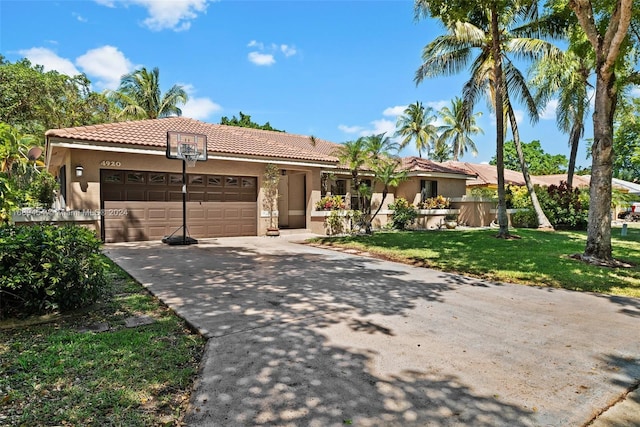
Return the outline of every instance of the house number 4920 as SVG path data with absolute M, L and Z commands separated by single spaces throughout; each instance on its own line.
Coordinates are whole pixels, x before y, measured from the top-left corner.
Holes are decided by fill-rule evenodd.
M 115 167 L 119 167 L 121 166 L 121 162 L 117 161 L 103 160 L 100 162 L 100 166 Z

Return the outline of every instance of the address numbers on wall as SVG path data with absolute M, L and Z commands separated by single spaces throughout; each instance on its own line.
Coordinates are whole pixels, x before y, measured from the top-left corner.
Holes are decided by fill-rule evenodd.
M 122 165 L 123 164 L 119 161 L 104 160 L 100 161 L 100 166 L 113 167 L 121 167 Z

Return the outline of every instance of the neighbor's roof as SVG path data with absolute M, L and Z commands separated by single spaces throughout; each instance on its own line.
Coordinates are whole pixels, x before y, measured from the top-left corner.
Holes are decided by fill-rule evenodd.
M 626 190 L 631 194 L 635 194 L 640 195 L 640 184 L 623 180 L 615 178 L 613 178 L 613 185 L 619 188 L 625 189 Z
M 469 174 L 477 176 L 475 179 L 467 180 L 467 186 L 484 186 L 489 185 L 493 186 L 497 185 L 497 170 L 496 166 L 488 164 L 482 164 L 454 161 L 447 161 L 442 164 L 446 166 L 464 170 Z M 505 178 L 505 184 L 520 185 L 524 185 L 525 184 L 523 176 L 521 172 L 506 169 L 504 170 Z
M 454 174 L 468 176 L 476 174 L 470 173 L 467 170 L 453 166 L 447 165 L 444 163 L 439 163 L 426 159 L 418 157 L 406 157 L 402 159 L 402 168 L 410 172 L 414 172 L 421 173 L 419 172 L 442 174 Z
M 48 130 L 45 135 L 49 138 L 55 138 L 112 145 L 117 144 L 159 148 L 166 148 L 167 131 L 203 134 L 207 136 L 207 149 L 209 154 L 251 156 L 334 163 L 338 160 L 331 154 L 338 145 L 325 140 L 280 132 L 211 124 L 184 117 L 165 118 L 120 122 L 78 127 Z
M 562 181 L 566 182 L 569 176 L 565 173 L 566 174 L 558 174 L 544 175 L 532 176 L 532 180 L 534 184 L 543 185 L 541 186 L 559 185 Z M 574 188 L 578 188 L 589 187 L 590 183 L 590 176 L 586 175 L 575 175 L 574 173 L 572 185 Z

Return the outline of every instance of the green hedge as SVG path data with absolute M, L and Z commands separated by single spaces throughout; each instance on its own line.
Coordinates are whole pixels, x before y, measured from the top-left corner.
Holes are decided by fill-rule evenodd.
M 20 317 L 57 311 L 63 312 L 90 305 L 96 301 L 106 290 L 105 265 L 100 249 L 101 243 L 92 231 L 78 226 L 33 225 L 35 226 L 10 226 L 0 227 L 0 318 L 11 317 Z

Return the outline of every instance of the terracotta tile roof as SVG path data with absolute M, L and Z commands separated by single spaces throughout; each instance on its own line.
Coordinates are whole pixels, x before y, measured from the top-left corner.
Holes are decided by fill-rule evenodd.
M 205 123 L 197 120 L 181 117 L 167 118 L 120 122 L 88 126 L 48 130 L 45 135 L 49 138 L 53 137 L 78 141 L 132 145 L 162 148 L 166 148 L 166 134 L 168 130 L 203 134 L 207 135 L 208 154 L 252 156 L 330 163 L 334 163 L 338 160 L 331 154 L 338 145 L 317 138 L 314 145 L 309 137 L 278 132 L 244 128 Z
M 464 170 L 468 173 L 477 177 L 467 181 L 467 186 L 476 186 L 497 185 L 497 168 L 493 165 L 454 161 L 448 161 L 443 163 L 444 165 Z M 521 185 L 525 185 L 524 179 L 521 172 L 505 169 L 505 184 Z
M 545 186 L 554 185 L 559 185 L 561 181 L 567 181 L 567 174 L 551 174 L 553 175 L 548 175 L 532 176 L 532 180 L 534 184 Z M 589 187 L 590 183 L 590 177 L 586 176 L 574 175 L 572 184 L 574 188 Z
M 439 173 L 465 175 L 476 175 L 469 172 L 465 169 L 453 166 L 443 163 L 439 163 L 426 159 L 418 157 L 406 157 L 402 159 L 402 167 L 410 172 L 422 172 Z

